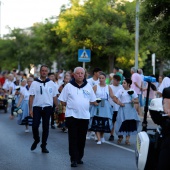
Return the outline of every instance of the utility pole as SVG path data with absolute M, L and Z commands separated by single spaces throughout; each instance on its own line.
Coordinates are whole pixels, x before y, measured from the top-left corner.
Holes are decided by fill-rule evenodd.
M 138 61 L 139 47 L 139 0 L 136 0 L 136 22 L 135 37 L 135 68 L 138 69 Z

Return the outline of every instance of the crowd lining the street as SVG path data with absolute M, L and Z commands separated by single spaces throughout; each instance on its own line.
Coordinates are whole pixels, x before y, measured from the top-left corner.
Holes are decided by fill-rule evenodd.
M 144 77 L 142 69 L 137 70 L 133 67 L 130 69 L 131 77 L 127 78 L 123 77 L 123 70 L 116 67 L 113 69 L 113 73 L 109 75 L 110 79 L 109 84 L 106 80 L 107 76 L 100 68 L 94 68 L 92 76 L 87 75 L 82 67 L 76 67 L 73 72 L 69 71 L 60 70 L 56 73 L 50 73 L 47 66 L 42 65 L 40 69 L 40 77 L 35 77 L 31 75 L 28 76 L 22 72 L 17 72 L 15 69 L 8 74 L 3 72 L 0 76 L 0 100 L 7 100 L 8 102 L 7 106 L 10 111 L 10 119 L 12 120 L 17 115 L 17 124 L 25 126 L 25 132 L 29 133 L 29 126 L 32 126 L 32 129 L 34 141 L 31 147 L 31 150 L 35 150 L 40 140 L 38 128 L 42 120 L 43 131 L 41 148 L 43 153 L 49 153 L 46 147 L 47 143 L 48 133 L 50 125 L 52 129 L 56 128 L 55 124 L 64 132 L 68 132 L 69 144 L 69 152 L 72 167 L 76 167 L 79 164 L 83 164 L 82 158 L 84 154 L 85 140 L 93 138 L 96 140 L 96 144 L 99 145 L 105 142 L 104 133 L 110 133 L 109 141 L 113 141 L 115 133 L 119 136 L 117 142 L 120 146 L 125 135 L 125 144 L 130 146 L 130 136 L 138 134 L 138 128 L 140 121 L 140 116 L 143 116 L 144 112 L 144 108 L 146 101 L 146 94 L 148 83 L 144 81 Z M 152 84 L 149 95 L 149 105 L 152 98 L 161 97 L 161 93 L 158 89 L 164 89 L 161 86 L 164 76 L 159 76 L 158 82 Z M 46 112 L 51 114 L 43 114 Z

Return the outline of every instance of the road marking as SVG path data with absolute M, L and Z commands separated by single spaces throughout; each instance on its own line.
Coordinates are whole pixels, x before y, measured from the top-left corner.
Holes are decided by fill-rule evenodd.
M 129 151 L 135 153 L 135 150 L 124 147 L 110 142 L 106 141 L 104 142 L 110 145 L 114 145 L 113 146 Z
M 134 153 L 135 153 L 135 150 L 124 147 L 110 142 L 106 141 L 104 143 L 117 147 L 131 152 Z M 91 137 L 91 139 L 94 139 L 94 137 Z

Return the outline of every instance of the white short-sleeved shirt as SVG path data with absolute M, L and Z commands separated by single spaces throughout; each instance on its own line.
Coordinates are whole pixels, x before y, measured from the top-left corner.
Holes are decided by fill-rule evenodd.
M 135 91 L 131 89 L 127 90 L 123 89 L 120 89 L 115 95 L 120 101 L 122 103 L 130 103 L 132 99 L 139 98 L 138 97 L 138 96 Z M 129 91 L 134 91 L 134 92 L 132 96 L 132 98 L 131 97 L 127 92 Z
M 87 81 L 92 87 L 98 84 L 99 84 L 99 78 L 98 80 L 94 80 L 93 77 L 88 79 L 87 80 Z
M 56 87 L 54 82 L 50 80 L 51 81 L 46 82 L 44 87 L 44 83 L 36 82 L 38 81 L 33 81 L 30 87 L 29 92 L 30 95 L 34 95 L 33 106 L 45 107 L 48 106 L 53 106 L 53 96 L 54 98 L 57 94 Z M 42 90 L 42 94 L 41 92 Z
M 165 77 L 162 82 L 158 89 L 159 92 L 162 93 L 164 88 L 169 87 L 170 87 L 170 78 L 169 77 Z
M 29 91 L 28 89 L 27 91 L 27 88 L 25 86 L 21 88 L 20 92 L 24 97 L 23 101 L 24 100 L 29 100 L 29 94 L 30 96 Z
M 15 87 L 16 89 L 16 85 L 14 82 L 10 83 L 9 88 L 9 89 L 12 88 L 12 95 L 14 95 L 16 90 Z
M 70 83 L 68 83 L 63 89 L 59 97 L 59 100 L 67 103 L 66 105 L 66 109 L 65 116 L 68 117 L 72 117 L 80 119 L 90 119 L 90 114 L 89 110 L 90 106 L 90 102 L 95 102 L 96 100 L 96 96 L 90 84 L 88 83 L 82 88 L 78 88 L 74 86 Z
M 121 89 L 123 89 L 122 85 L 119 84 L 118 86 L 114 86 L 113 84 L 111 85 L 110 86 L 114 95 Z M 113 102 L 112 98 L 109 98 L 109 101 L 112 106 L 113 106 L 114 110 L 114 111 L 118 111 L 118 110 L 120 106 L 118 105 L 114 102 Z
M 12 82 L 7 79 L 6 79 L 3 85 L 3 89 L 7 90 L 8 92 L 9 88 L 9 87 Z

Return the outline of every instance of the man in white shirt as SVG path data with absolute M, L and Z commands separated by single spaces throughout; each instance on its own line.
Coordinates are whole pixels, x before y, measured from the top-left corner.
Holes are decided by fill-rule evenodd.
M 93 77 L 88 79 L 87 80 L 88 83 L 93 87 L 95 85 L 99 84 L 99 77 L 101 71 L 103 71 L 99 68 L 95 68 L 93 71 Z
M 50 115 L 52 114 L 53 110 L 53 103 L 57 106 L 56 91 L 57 93 L 56 88 L 54 82 L 47 78 L 48 72 L 48 67 L 44 65 L 42 65 L 40 69 L 40 77 L 38 78 L 34 81 L 32 83 L 29 90 L 30 95 L 29 98 L 29 112 L 30 114 L 33 118 L 32 130 L 33 134 L 34 142 L 31 147 L 31 150 L 35 150 L 37 146 L 37 145 L 40 141 L 39 132 L 39 128 L 41 117 L 42 119 L 42 130 L 43 128 L 42 137 L 42 142 L 41 146 L 42 150 L 42 153 L 49 153 L 49 152 L 46 148 L 48 135 L 49 133 L 49 125 Z
M 64 77 L 64 73 L 63 69 L 60 69 L 59 72 L 58 83 L 61 84 L 63 83 Z
M 90 102 L 97 105 L 96 101 L 96 97 L 94 92 L 91 86 L 84 78 L 85 74 L 85 70 L 81 67 L 76 67 L 74 70 L 74 78 L 69 82 L 71 83 L 66 84 L 61 93 L 59 97 L 59 100 L 63 103 L 61 104 L 66 105 L 66 110 L 65 114 L 66 120 L 66 125 L 68 129 L 69 148 L 69 152 L 71 163 L 71 167 L 77 167 L 77 164 L 83 164 L 82 157 L 83 159 L 87 130 L 90 117 L 90 113 L 89 110 L 90 106 Z
M 114 124 L 115 124 L 118 111 L 118 110 L 120 106 L 115 103 L 112 99 L 113 98 L 109 98 L 109 101 L 112 106 L 114 111 L 112 112 L 114 112 L 112 120 L 113 126 L 113 127 L 110 134 L 109 141 L 113 141 L 114 139 Z M 119 75 L 114 75 L 113 78 L 113 84 L 111 85 L 110 86 L 114 95 L 121 89 L 123 89 L 122 85 L 120 84 L 121 78 Z
M 165 77 L 162 82 L 158 89 L 158 93 L 159 93 L 161 97 L 162 95 L 163 89 L 167 87 L 170 87 L 170 75 L 166 77 Z

